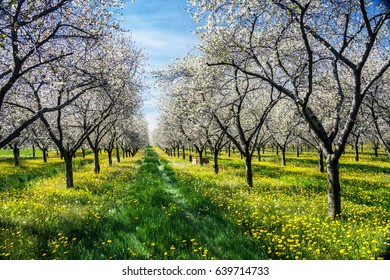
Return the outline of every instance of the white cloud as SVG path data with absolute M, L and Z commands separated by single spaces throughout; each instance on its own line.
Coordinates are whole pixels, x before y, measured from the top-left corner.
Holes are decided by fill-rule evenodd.
M 149 56 L 149 64 L 152 69 L 165 67 L 164 66 L 172 60 L 185 54 L 191 51 L 197 43 L 197 39 L 194 35 L 190 34 L 183 35 L 175 33 L 170 31 L 150 29 L 144 29 L 142 30 L 138 30 L 132 33 L 133 40 L 138 43 L 144 48 L 146 52 Z

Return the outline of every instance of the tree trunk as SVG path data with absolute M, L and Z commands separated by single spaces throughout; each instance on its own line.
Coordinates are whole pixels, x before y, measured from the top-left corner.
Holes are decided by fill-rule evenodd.
M 218 151 L 216 148 L 213 153 L 214 164 L 213 169 L 214 167 L 214 173 L 217 174 L 219 173 L 218 155 Z
M 324 156 L 323 152 L 321 148 L 319 148 L 318 151 L 318 169 L 322 174 L 325 171 L 324 166 Z
M 71 154 L 71 153 L 67 152 L 64 155 L 65 164 L 66 170 L 66 184 L 68 189 L 74 187 L 73 176 L 72 155 Z
M 13 147 L 14 163 L 15 166 L 19 166 L 20 164 L 19 160 L 20 152 L 20 151 L 17 145 L 15 144 Z
M 281 148 L 282 156 L 282 165 L 285 166 L 286 166 L 286 148 L 284 147 Z
M 279 148 L 276 144 L 276 155 L 279 155 Z
M 261 160 L 261 153 L 260 152 L 261 148 L 259 145 L 257 148 L 257 155 L 259 163 Z
M 106 151 L 108 152 L 108 159 L 109 165 L 111 168 L 112 164 L 112 151 L 114 150 L 111 149 Z
M 33 143 L 32 148 L 33 158 L 37 157 L 36 156 L 35 146 Z
M 98 149 L 94 149 L 96 150 L 93 150 L 94 156 L 94 172 L 95 174 L 99 174 L 100 172 L 99 154 L 99 150 Z
M 231 147 L 229 144 L 228 149 L 228 157 L 231 157 Z
M 328 155 L 327 159 L 327 163 L 328 197 L 328 213 L 330 217 L 335 218 L 339 217 L 341 213 L 341 190 L 339 174 L 339 164 L 338 160 L 331 160 L 332 155 Z
M 120 161 L 120 154 L 119 147 L 116 147 L 116 157 L 118 164 Z
M 299 143 L 297 146 L 296 153 L 296 157 L 299 158 L 300 154 L 299 147 Z
M 252 158 L 250 154 L 251 153 L 247 153 L 246 157 L 245 155 L 246 172 L 246 182 L 249 187 L 253 187 L 253 181 L 252 164 Z
M 185 160 L 186 159 L 185 148 L 186 147 L 182 146 L 182 159 Z
M 358 162 L 359 160 L 359 148 L 357 142 L 354 147 L 355 149 L 355 161 Z
M 373 147 L 374 151 L 375 158 L 376 157 L 378 157 L 378 147 Z
M 47 160 L 47 149 L 41 149 L 43 157 L 43 160 L 46 164 Z
M 82 158 L 85 158 L 85 151 L 86 151 L 83 147 L 82 149 Z
M 204 164 L 203 157 L 203 149 L 202 151 L 198 150 L 199 159 L 200 161 L 200 165 L 203 165 Z

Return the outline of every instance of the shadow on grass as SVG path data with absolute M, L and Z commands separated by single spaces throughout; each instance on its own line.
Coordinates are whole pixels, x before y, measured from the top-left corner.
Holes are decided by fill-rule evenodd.
M 366 173 L 379 173 L 390 174 L 390 168 L 382 167 L 375 165 L 364 164 L 357 162 L 355 163 L 341 163 L 340 165 L 340 169 L 347 171 L 359 172 Z
M 52 162 L 44 163 L 40 163 L 40 167 L 35 167 L 29 168 L 29 164 L 37 160 L 32 158 L 24 158 L 21 166 L 16 166 L 12 168 L 21 170 L 15 174 L 5 175 L 0 176 L 0 192 L 5 190 L 14 189 L 21 189 L 25 187 L 29 182 L 36 180 L 48 178 L 58 174 L 64 171 L 64 163 L 60 162 L 50 163 Z M 73 164 L 75 170 L 85 165 L 93 162 L 93 159 L 76 159 Z M 0 158 L 0 162 L 8 164 L 13 167 L 13 159 L 9 158 Z
M 275 183 L 279 182 L 292 187 L 286 190 L 289 194 L 299 193 L 302 187 L 309 191 L 318 194 L 324 194 L 327 190 L 327 183 L 326 174 L 319 172 L 312 174 L 290 171 L 281 166 L 267 166 L 260 164 L 253 164 L 253 173 L 260 177 L 255 179 L 255 185 L 259 185 L 262 189 L 273 188 L 275 187 L 262 184 L 261 178 L 267 178 L 275 180 Z M 383 193 L 382 197 L 389 197 L 390 191 L 387 183 L 378 181 L 375 185 L 366 184 L 359 178 L 351 178 L 349 179 L 341 179 L 342 192 L 345 198 L 352 202 L 363 205 L 374 205 L 378 203 L 369 196 L 365 196 L 358 192 L 352 192 L 349 190 L 361 185 L 362 191 L 366 191 L 370 190 Z M 344 163 L 340 164 L 341 174 L 349 172 L 358 172 L 362 174 L 361 178 L 368 178 L 374 174 L 379 174 L 383 173 L 385 175 L 390 174 L 390 169 L 378 166 L 358 163 Z M 243 162 L 228 160 L 222 159 L 221 164 L 225 164 L 234 170 L 233 172 L 243 177 L 245 176 L 245 166 Z M 309 159 L 292 159 L 294 166 L 302 166 L 306 167 L 312 164 Z M 387 203 L 382 201 L 381 204 L 385 203 L 386 208 L 390 208 L 390 199 Z
M 5 175 L 0 176 L 0 191 L 12 189 L 20 189 L 25 187 L 30 181 L 34 180 L 47 178 L 55 175 L 59 173 L 63 170 L 62 163 L 51 163 L 43 164 L 39 167 L 33 168 L 28 168 L 30 162 L 36 159 L 23 159 L 23 165 L 12 167 L 19 170 L 21 170 L 15 174 Z M 0 162 L 13 166 L 13 159 L 6 158 L 4 159 L 0 159 Z

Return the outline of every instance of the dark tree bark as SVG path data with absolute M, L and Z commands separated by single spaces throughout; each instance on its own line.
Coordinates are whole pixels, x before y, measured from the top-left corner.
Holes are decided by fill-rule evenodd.
M 374 146 L 373 148 L 374 152 L 374 156 L 377 157 L 378 157 L 378 146 Z
M 334 218 L 338 217 L 341 213 L 341 190 L 339 174 L 339 164 L 338 159 L 332 159 L 332 155 L 329 155 L 327 160 L 328 194 L 328 215 Z
M 218 157 L 219 151 L 215 149 L 214 148 L 213 154 L 213 158 L 214 166 L 213 164 L 214 173 L 217 174 L 219 173 L 219 168 Z
M 96 174 L 100 174 L 100 165 L 99 154 L 99 150 L 97 149 L 92 149 L 94 156 L 94 173 Z
M 285 166 L 286 166 L 286 149 L 285 147 L 281 147 L 282 157 L 282 165 Z
M 260 152 L 261 148 L 259 145 L 257 148 L 257 156 L 259 163 L 261 160 L 261 153 Z
M 108 158 L 109 166 L 111 167 L 113 163 L 112 156 L 112 152 L 113 150 L 112 149 L 108 151 Z
M 40 149 L 42 152 L 43 158 L 43 160 L 46 164 L 47 161 L 48 149 L 46 148 L 40 148 Z
M 120 151 L 118 145 L 116 148 L 116 158 L 118 163 L 120 163 Z
M 18 146 L 16 145 L 18 144 L 14 144 L 13 147 L 14 164 L 15 166 L 19 166 L 20 164 L 19 158 L 20 156 L 20 150 Z
M 253 179 L 252 162 L 252 158 L 251 154 L 248 149 L 247 153 L 248 152 L 247 156 L 245 156 L 246 174 L 246 182 L 249 187 L 253 187 Z
M 64 153 L 64 157 L 66 173 L 66 184 L 68 189 L 74 187 L 73 172 L 73 168 L 72 161 L 73 157 L 72 153 L 71 153 L 67 151 L 67 152 Z
M 318 168 L 321 173 L 323 173 L 325 171 L 324 168 L 324 159 L 323 152 L 321 148 L 319 148 L 318 151 Z

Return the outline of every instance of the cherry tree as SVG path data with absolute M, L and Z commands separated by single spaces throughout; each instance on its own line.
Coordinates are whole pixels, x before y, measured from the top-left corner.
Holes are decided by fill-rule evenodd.
M 141 100 L 136 86 L 140 80 L 138 68 L 141 62 L 131 48 L 127 50 L 123 44 L 118 44 L 118 40 L 114 37 L 105 37 L 95 51 L 83 53 L 78 65 L 74 68 L 63 68 L 57 74 L 58 82 L 53 90 L 57 96 L 57 105 L 61 103 L 63 98 L 74 91 L 78 94 L 81 90 L 86 92 L 67 106 L 57 111 L 39 116 L 46 127 L 51 138 L 64 157 L 66 169 L 67 188 L 73 187 L 73 177 L 72 158 L 83 143 L 97 128 L 103 126 L 105 121 L 113 114 L 119 115 L 126 112 L 127 104 L 138 104 Z M 97 85 L 85 89 L 77 86 L 84 77 L 94 80 Z M 43 106 L 39 103 L 37 99 L 38 106 Z
M 0 112 L 2 112 L 8 96 L 16 94 L 19 101 L 25 99 L 25 91 L 16 90 L 27 80 L 31 81 L 30 77 L 32 72 L 45 73 L 48 66 L 57 65 L 63 61 L 69 61 L 69 57 L 78 60 L 75 50 L 70 45 L 77 46 L 80 41 L 90 41 L 91 45 L 100 37 L 107 34 L 110 30 L 118 28 L 117 22 L 112 15 L 112 8 L 120 9 L 123 2 L 115 0 L 44 0 L 20 0 L 16 1 L 6 0 L 0 2 Z M 53 107 L 43 107 L 33 112 L 29 110 L 29 115 L 20 116 L 19 112 L 22 107 L 18 106 L 7 109 L 8 113 L 13 115 L 15 119 L 23 120 L 20 125 L 7 135 L 1 131 L 0 147 L 4 147 L 8 143 L 19 136 L 21 132 L 45 113 L 61 109 L 70 102 L 65 101 Z M 39 90 L 37 85 L 34 90 Z M 11 99 L 16 99 L 13 95 Z M 42 77 L 41 81 L 46 79 Z
M 114 93 L 109 95 L 109 100 L 106 94 L 100 91 L 96 91 L 94 95 L 87 95 L 84 101 L 79 107 L 82 116 L 79 120 L 79 125 L 86 133 L 90 128 L 91 119 L 95 120 L 96 114 L 104 115 L 105 109 L 110 108 L 110 115 L 91 132 L 87 137 L 88 143 L 94 154 L 94 170 L 97 175 L 100 171 L 99 156 L 99 151 L 104 147 L 108 153 L 110 167 L 112 164 L 112 152 L 116 145 L 121 135 L 121 130 L 116 126 L 124 119 L 129 118 L 138 111 L 142 102 L 141 98 L 142 82 L 140 78 L 142 66 L 145 56 L 141 50 L 135 47 L 135 43 L 130 38 L 122 36 L 117 36 L 105 41 L 103 49 L 99 51 L 99 67 L 110 69 L 109 75 L 104 74 L 103 79 L 109 77 L 111 86 L 109 90 Z

